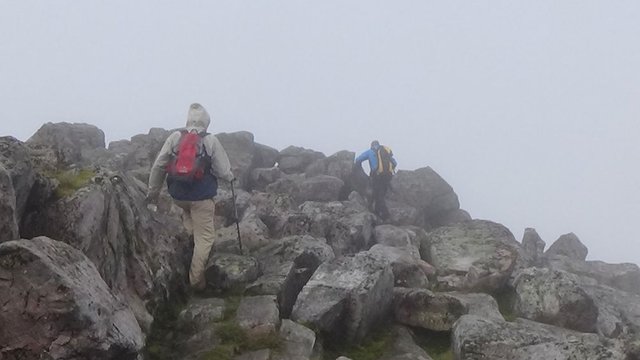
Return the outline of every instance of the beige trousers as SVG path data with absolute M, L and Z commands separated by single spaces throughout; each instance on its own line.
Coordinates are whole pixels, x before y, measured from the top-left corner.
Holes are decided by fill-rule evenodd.
M 189 233 L 193 234 L 194 242 L 194 248 L 189 275 L 189 279 L 191 286 L 202 289 L 206 286 L 206 282 L 204 274 L 211 249 L 215 239 L 214 218 L 215 204 L 212 199 L 198 201 L 175 201 L 176 204 L 183 209 L 183 214 L 182 218 L 184 226 Z

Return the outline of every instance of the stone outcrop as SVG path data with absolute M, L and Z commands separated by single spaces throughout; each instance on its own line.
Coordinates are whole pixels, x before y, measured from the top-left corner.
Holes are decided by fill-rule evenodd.
M 11 178 L 9 173 L 0 162 L 0 243 L 5 241 L 14 240 L 19 238 L 19 230 L 17 218 L 16 203 L 16 197 Z
M 38 359 L 45 357 L 53 359 L 135 359 L 144 344 L 144 337 L 132 312 L 124 303 L 113 295 L 90 260 L 79 251 L 66 244 L 43 237 L 30 240 L 18 240 L 0 244 L 0 321 L 3 325 L 0 335 L 0 359 Z
M 575 234 L 571 233 L 563 235 L 554 242 L 545 253 L 544 255 L 549 258 L 556 256 L 565 256 L 570 258 L 574 260 L 584 261 L 588 253 L 588 249 L 579 239 Z
M 54 123 L 45 123 L 27 142 L 28 145 L 35 148 L 48 148 L 52 150 L 59 166 L 80 165 L 91 163 L 97 152 L 105 151 L 105 137 L 104 132 L 93 125 L 86 124 Z

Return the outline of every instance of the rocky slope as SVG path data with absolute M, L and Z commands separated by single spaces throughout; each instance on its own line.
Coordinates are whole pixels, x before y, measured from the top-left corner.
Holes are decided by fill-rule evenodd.
M 633 264 L 612 264 L 585 260 L 588 250 L 573 233 L 562 236 L 548 248 L 533 229 L 527 229 L 520 243 L 506 227 L 491 221 L 474 219 L 461 208 L 455 191 L 431 167 L 400 172 L 394 177 L 388 201 L 392 217 L 384 223 L 367 209 L 368 179 L 364 172 L 351 170 L 355 154 L 345 150 L 329 156 L 313 150 L 293 146 L 280 151 L 255 142 L 251 132 L 217 134 L 228 153 L 240 185 L 236 195 L 244 252 L 239 251 L 230 190 L 223 183 L 216 198 L 217 239 L 207 267 L 208 296 L 189 297 L 185 285 L 190 253 L 189 238 L 180 225 L 180 211 L 164 193 L 157 212 L 151 212 L 142 204 L 151 163 L 170 131 L 159 129 L 105 146 L 103 131 L 86 124 L 48 123 L 24 143 L 10 137 L 0 138 L 0 333 L 0 359 L 335 359 L 341 356 L 359 359 L 640 359 L 640 268 Z

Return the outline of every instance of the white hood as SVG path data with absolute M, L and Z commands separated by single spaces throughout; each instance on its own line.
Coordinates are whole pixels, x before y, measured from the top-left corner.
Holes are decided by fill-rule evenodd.
M 199 133 L 201 132 L 205 132 L 210 124 L 210 117 L 206 110 L 205 110 L 203 106 L 197 103 L 190 104 L 190 107 L 188 113 L 188 117 L 186 125 L 186 129 L 189 131 L 195 130 Z

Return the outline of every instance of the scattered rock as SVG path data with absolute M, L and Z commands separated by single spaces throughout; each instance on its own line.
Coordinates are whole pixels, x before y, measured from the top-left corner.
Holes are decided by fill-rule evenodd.
M 237 289 L 243 288 L 247 284 L 252 282 L 257 279 L 260 274 L 258 262 L 252 257 L 233 254 L 221 253 L 214 253 L 209 260 L 206 268 L 205 275 L 208 285 L 213 288 L 222 290 Z
M 187 307 L 181 311 L 178 317 L 178 328 L 181 332 L 185 332 L 191 334 L 210 328 L 214 322 L 222 320 L 223 318 L 225 307 L 225 302 L 223 299 L 215 298 L 196 298 L 191 300 Z
M 342 189 L 344 186 L 344 182 L 338 178 L 327 175 L 319 175 L 304 180 L 300 183 L 299 188 L 298 196 L 297 198 L 299 203 L 307 201 L 321 201 L 326 202 L 339 200 Z
M 245 330 L 249 336 L 258 336 L 276 332 L 280 324 L 279 314 L 276 297 L 267 295 L 257 296 L 243 297 L 237 311 L 236 320 L 239 326 Z
M 277 162 L 280 169 L 287 174 L 300 173 L 304 172 L 307 167 L 316 160 L 325 158 L 325 155 L 319 152 L 294 146 L 289 146 L 280 152 Z
M 316 337 L 315 332 L 304 326 L 287 319 L 283 320 L 279 331 L 280 335 L 284 342 L 282 352 L 278 354 L 274 360 L 305 359 L 309 359 L 313 353 Z
M 525 253 L 532 259 L 532 265 L 540 266 L 543 262 L 543 255 L 546 244 L 539 236 L 535 229 L 531 228 L 526 228 L 524 232 L 522 243 L 523 248 Z
M 568 234 L 562 235 L 559 239 L 554 242 L 545 253 L 545 257 L 551 257 L 559 255 L 562 256 L 566 256 L 572 259 L 577 260 L 584 261 L 588 253 L 588 249 L 579 239 L 574 233 L 570 233 Z
M 415 343 L 412 332 L 408 328 L 401 326 L 395 326 L 393 330 L 396 337 L 390 349 L 386 351 L 384 355 L 379 360 L 432 360 L 432 358 L 419 346 Z
M 105 137 L 104 132 L 93 125 L 86 124 L 54 123 L 46 123 L 26 142 L 28 145 L 36 147 L 40 146 L 49 147 L 56 153 L 57 160 L 60 165 L 68 166 L 74 164 L 89 164 L 93 162 L 92 158 L 96 150 L 105 150 Z

